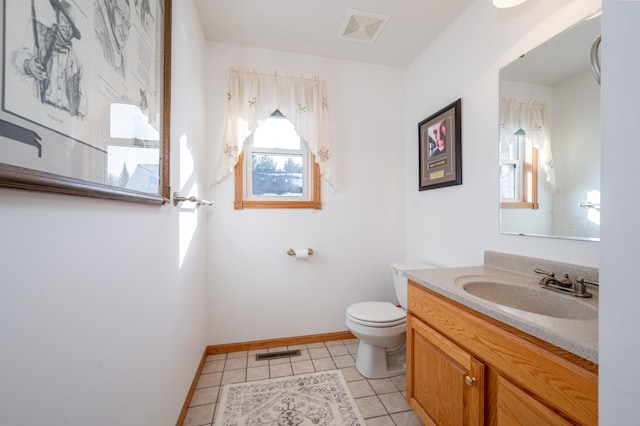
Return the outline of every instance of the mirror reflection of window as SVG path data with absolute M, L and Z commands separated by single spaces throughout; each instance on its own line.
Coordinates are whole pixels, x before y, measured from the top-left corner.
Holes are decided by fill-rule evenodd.
M 146 145 L 153 145 L 157 146 L 160 138 L 158 129 L 151 125 L 148 117 L 138 105 L 122 103 L 112 103 L 110 106 L 110 138 L 127 139 L 140 141 Z
M 538 149 L 534 147 L 531 140 L 523 129 L 519 128 L 513 135 L 502 142 L 501 159 L 500 191 L 501 199 L 501 208 L 513 209 L 518 208 L 535 209 L 539 208 L 538 193 Z
M 137 104 L 121 103 L 114 103 L 110 104 L 109 133 L 112 143 L 107 148 L 107 184 L 122 188 L 147 193 L 159 193 L 160 169 L 159 131 L 150 123 L 146 101 Z
M 600 16 L 588 17 L 522 55 L 502 68 L 499 75 L 500 117 L 499 125 L 500 141 L 500 233 L 539 236 L 595 241 L 599 240 L 599 192 L 600 170 L 600 88 L 592 72 L 590 53 L 594 41 L 600 33 Z M 537 191 L 538 209 L 520 201 L 519 190 L 529 190 Z M 531 143 L 532 149 L 526 147 L 521 151 L 511 141 L 520 128 L 526 133 L 525 143 Z M 537 180 L 526 170 L 529 162 L 539 163 L 537 185 L 529 185 L 526 179 Z M 531 154 L 531 158 L 511 156 L 513 148 L 526 155 Z M 518 179 L 522 174 L 523 184 L 519 186 Z M 546 112 L 539 107 L 546 103 Z M 530 172 L 536 173 L 535 166 Z
M 506 202 L 522 201 L 522 190 L 523 180 L 521 159 L 524 157 L 523 148 L 525 144 L 525 132 L 520 128 L 514 135 L 513 139 L 508 144 L 508 148 L 502 152 L 501 159 L 501 176 L 500 180 L 501 201 Z
M 157 193 L 159 189 L 160 177 L 160 169 L 159 162 L 160 154 L 158 148 L 153 148 L 129 146 L 109 145 L 107 148 L 107 183 L 110 185 L 146 193 Z

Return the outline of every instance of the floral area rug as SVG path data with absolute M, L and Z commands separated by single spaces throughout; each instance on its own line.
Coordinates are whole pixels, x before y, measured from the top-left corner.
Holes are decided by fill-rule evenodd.
M 259 425 L 288 426 L 322 425 L 333 426 L 364 426 L 365 422 L 358 409 L 340 370 L 333 370 L 301 375 L 284 377 L 259 381 L 225 385 L 222 390 L 215 416 L 214 426 L 255 426 Z

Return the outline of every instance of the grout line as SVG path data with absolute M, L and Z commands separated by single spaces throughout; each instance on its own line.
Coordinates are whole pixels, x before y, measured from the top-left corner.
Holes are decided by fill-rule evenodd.
M 205 425 L 211 425 L 218 409 L 219 398 L 224 384 L 222 384 L 224 372 L 242 370 L 243 368 L 231 370 L 225 370 L 224 368 L 229 360 L 245 358 L 244 376 L 244 380 L 237 383 L 246 383 L 251 381 L 272 379 L 282 377 L 290 377 L 298 375 L 327 370 L 317 370 L 314 361 L 326 360 L 330 359 L 334 366 L 329 370 L 337 369 L 343 371 L 350 368 L 355 369 L 355 364 L 356 354 L 349 351 L 347 346 L 358 342 L 354 339 L 347 340 L 332 340 L 328 346 L 326 342 L 311 343 L 309 344 L 300 344 L 288 346 L 284 346 L 285 350 L 290 350 L 291 346 L 295 346 L 294 349 L 300 349 L 303 353 L 307 350 L 308 358 L 295 361 L 290 356 L 287 361 L 271 365 L 272 360 L 264 360 L 264 364 L 249 366 L 249 358 L 256 356 L 254 351 L 241 350 L 236 352 L 244 352 L 244 356 L 228 356 L 234 352 L 226 353 L 217 353 L 217 355 L 225 355 L 221 359 L 211 360 L 214 361 L 224 360 L 223 370 L 219 372 L 200 374 L 199 378 L 206 374 L 220 374 L 220 378 L 217 384 L 197 389 L 205 389 L 217 386 L 218 390 L 216 402 L 207 402 L 188 408 L 200 407 L 204 405 L 212 404 L 214 408 L 210 423 Z M 370 382 L 377 379 L 369 379 L 360 375 L 360 377 L 350 380 L 345 379 L 348 384 L 355 381 L 365 380 L 375 394 L 367 396 L 353 399 L 356 401 L 374 396 L 383 409 L 386 414 L 365 417 L 366 421 L 376 418 L 388 418 L 394 425 L 397 422 L 390 416 L 412 410 L 411 409 L 403 411 L 391 413 L 381 400 L 380 395 L 390 394 L 396 392 L 404 396 L 403 392 L 393 380 L 389 380 L 395 389 L 388 392 L 388 388 L 378 387 L 383 391 L 379 394 Z M 258 367 L 267 367 L 267 376 L 263 379 L 248 380 L 248 369 Z M 272 366 L 286 366 L 287 364 L 292 374 L 274 377 L 272 370 Z M 306 371 L 296 374 L 292 365 L 296 362 L 305 362 L 309 362 L 311 366 L 311 371 Z M 346 355 L 350 356 L 354 361 L 353 365 L 342 367 L 337 366 L 335 358 L 347 356 Z M 312 358 L 310 349 L 324 349 L 329 353 L 329 357 L 316 358 Z M 333 349 L 339 353 L 345 352 L 339 355 L 332 355 L 328 349 L 331 347 L 339 347 L 340 345 L 344 346 L 344 350 L 338 349 Z M 266 351 L 261 349 L 258 353 Z M 204 359 L 206 362 L 206 354 Z

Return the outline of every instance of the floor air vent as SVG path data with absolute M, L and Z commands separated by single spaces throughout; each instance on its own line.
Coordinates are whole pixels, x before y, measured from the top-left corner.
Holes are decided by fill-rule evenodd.
M 301 350 L 289 350 L 287 351 L 273 352 L 269 353 L 255 354 L 255 360 L 257 361 L 262 360 L 266 360 L 282 358 L 298 356 L 301 356 Z

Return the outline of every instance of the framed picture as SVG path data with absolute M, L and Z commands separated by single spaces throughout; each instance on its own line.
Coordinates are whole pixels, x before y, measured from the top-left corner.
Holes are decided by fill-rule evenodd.
M 462 184 L 461 126 L 461 99 L 457 100 L 419 123 L 418 127 L 419 133 L 419 187 L 420 191 Z
M 0 0 L 2 25 L 0 84 L 0 186 L 5 187 L 162 205 L 170 198 L 169 175 L 171 0 Z

